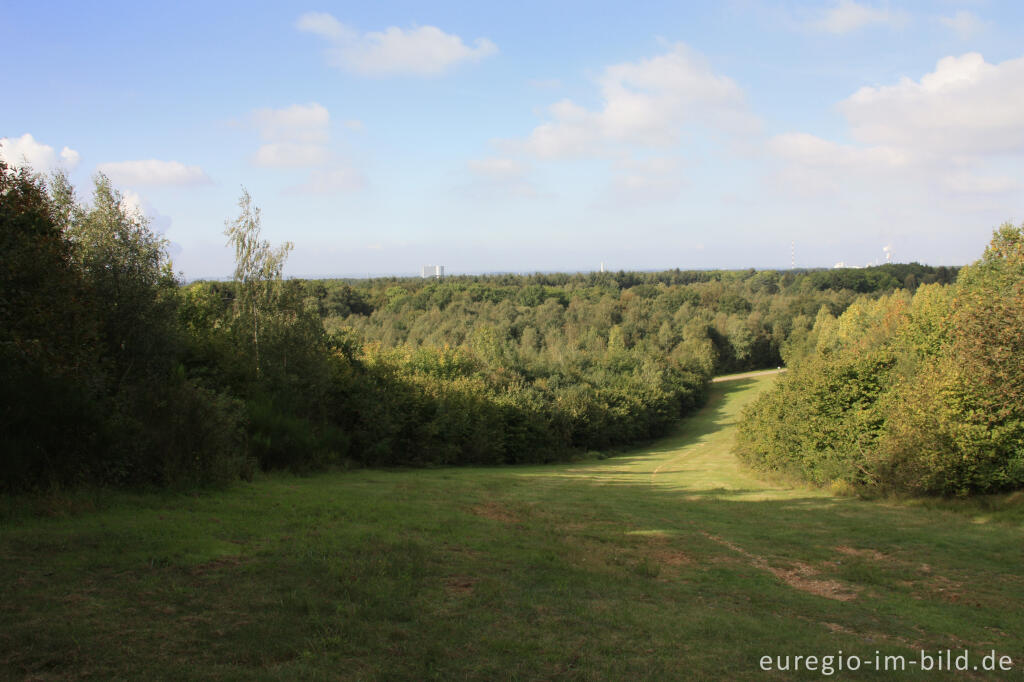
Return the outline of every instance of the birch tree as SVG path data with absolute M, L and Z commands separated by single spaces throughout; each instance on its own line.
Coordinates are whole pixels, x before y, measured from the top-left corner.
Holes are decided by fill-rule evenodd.
M 262 370 L 260 355 L 261 334 L 268 320 L 274 313 L 279 295 L 284 264 L 294 244 L 288 241 L 275 249 L 261 236 L 261 210 L 253 204 L 250 194 L 243 188 L 238 204 L 241 211 L 236 219 L 225 222 L 225 234 L 228 238 L 228 245 L 235 248 L 235 266 L 234 279 L 238 286 L 238 296 L 236 300 L 236 314 L 251 331 L 256 373 L 260 374 Z

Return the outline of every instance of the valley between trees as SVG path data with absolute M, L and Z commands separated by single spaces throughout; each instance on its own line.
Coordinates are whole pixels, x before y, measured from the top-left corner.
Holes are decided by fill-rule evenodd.
M 793 673 L 761 671 L 759 658 L 784 654 L 918 657 L 919 649 L 969 649 L 976 662 L 991 650 L 1024 664 L 1023 612 L 1024 584 L 1019 572 L 1024 511 L 1018 495 L 928 502 L 865 501 L 762 480 L 738 465 L 731 452 L 736 421 L 744 406 L 771 389 L 777 377 L 765 376 L 712 384 L 707 405 L 661 441 L 606 459 L 539 466 L 364 470 L 298 477 L 284 473 L 259 474 L 254 481 L 200 494 L 107 492 L 5 498 L 0 534 L 0 670 L 3 677 L 59 678 L 342 679 L 646 678 L 793 679 Z
M 232 281 L 184 283 L 175 275 L 166 242 L 100 173 L 89 197 L 84 199 L 61 173 L 46 177 L 0 163 L 0 445 L 0 490 L 15 492 L 79 488 L 186 489 L 248 479 L 258 470 L 317 471 L 365 466 L 535 463 L 562 461 L 659 437 L 704 403 L 712 375 L 778 366 L 813 354 L 822 339 L 820 324 L 868 301 L 926 287 L 942 290 L 957 279 L 959 269 L 910 263 L 840 271 L 685 271 L 461 276 L 441 280 L 391 277 L 368 280 L 286 280 L 281 277 L 291 244 L 272 245 L 262 237 L 260 209 L 244 190 L 235 217 L 225 221 L 225 244 L 235 252 L 236 267 Z

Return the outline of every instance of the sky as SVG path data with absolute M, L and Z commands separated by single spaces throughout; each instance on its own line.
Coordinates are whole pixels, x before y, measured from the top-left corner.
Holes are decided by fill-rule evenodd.
M 243 186 L 262 210 L 263 235 L 273 243 L 295 242 L 284 273 L 290 276 L 358 276 L 418 273 L 423 264 L 442 264 L 452 273 L 661 269 L 826 267 L 887 261 L 961 265 L 979 258 L 996 226 L 1024 220 L 1024 6 L 1016 0 L 836 1 L 619 2 L 554 0 L 508 3 L 396 1 L 303 4 L 261 2 L 89 3 L 4 3 L 0 37 L 8 59 L 0 74 L 0 158 L 45 172 L 64 168 L 86 201 L 96 172 L 103 172 L 121 190 L 126 208 L 143 212 L 168 241 L 175 269 L 187 279 L 230 276 L 234 262 L 224 234 L 225 221 L 236 217 Z

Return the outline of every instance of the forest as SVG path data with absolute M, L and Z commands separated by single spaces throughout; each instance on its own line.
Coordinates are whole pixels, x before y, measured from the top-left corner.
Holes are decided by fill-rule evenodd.
M 1018 325 L 1001 336 L 977 333 L 1021 300 L 1007 257 L 990 254 L 958 280 L 958 268 L 895 264 L 852 270 L 687 271 L 458 276 L 444 279 L 294 280 L 282 276 L 291 245 L 272 246 L 262 238 L 260 211 L 246 192 L 223 232 L 237 259 L 233 280 L 184 283 L 174 272 L 165 241 L 143 216 L 126 208 L 111 181 L 99 174 L 88 200 L 81 199 L 63 174 L 46 177 L 1 165 L 0 170 L 0 348 L 3 456 L 0 480 L 8 491 L 83 485 L 156 487 L 206 485 L 250 477 L 258 468 L 310 471 L 329 467 L 523 463 L 573 459 L 657 437 L 704 402 L 711 376 L 785 364 L 796 368 L 779 390 L 750 413 L 743 449 L 745 459 L 759 469 L 799 470 L 818 484 L 840 479 L 858 484 L 887 477 L 876 444 L 883 444 L 890 468 L 931 467 L 945 456 L 940 440 L 960 438 L 971 448 L 994 432 L 984 420 L 934 430 L 931 420 L 967 414 L 1011 396 L 1020 403 L 1020 385 L 997 383 L 1020 360 Z M 1014 486 L 1022 473 L 1004 456 L 1021 438 L 1019 411 L 1006 416 L 992 464 L 967 482 L 947 473 L 921 489 L 938 492 L 988 489 L 976 477 L 1002 476 L 994 487 Z M 992 392 L 964 394 L 954 409 L 942 398 L 961 385 L 958 378 L 982 371 L 994 381 Z M 791 396 L 823 378 L 806 394 L 828 404 L 828 424 L 793 410 L 822 411 Z M 871 454 L 871 463 L 836 454 L 814 460 L 825 446 L 838 453 L 844 439 Z M 770 428 L 772 420 L 820 426 L 827 439 Z M 1015 232 L 1008 227 L 991 249 L 1010 249 Z M 858 388 L 833 406 L 834 383 Z M 898 382 L 898 375 L 929 384 L 924 392 Z M 914 439 L 927 436 L 935 446 L 917 454 Z M 957 370 L 957 375 L 932 368 L 932 357 Z M 900 385 L 900 399 L 875 400 Z
M 1024 229 L 1008 223 L 997 229 L 981 260 L 961 270 L 955 284 L 931 284 L 856 301 L 839 315 L 822 308 L 813 326 L 788 359 L 790 370 L 773 389 L 749 408 L 740 424 L 738 454 L 758 471 L 772 472 L 817 484 L 863 492 L 900 492 L 957 496 L 1013 490 L 1024 484 Z

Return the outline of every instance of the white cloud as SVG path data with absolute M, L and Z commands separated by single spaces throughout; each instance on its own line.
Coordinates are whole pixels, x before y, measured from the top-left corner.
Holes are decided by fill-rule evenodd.
M 485 38 L 477 38 L 471 48 L 459 36 L 446 33 L 433 25 L 404 29 L 392 26 L 381 32 L 369 32 L 362 34 L 344 25 L 331 15 L 324 13 L 306 13 L 299 17 L 295 25 L 299 30 L 312 33 L 328 40 L 331 46 L 325 51 L 329 65 L 354 73 L 367 76 L 408 75 L 437 75 L 462 62 L 477 61 L 498 52 L 497 45 Z
M 856 139 L 864 144 L 903 147 L 918 155 L 971 157 L 990 154 L 1001 154 L 1024 151 L 1024 61 L 1024 57 L 989 65 L 979 53 L 969 53 L 958 57 L 950 56 L 939 60 L 934 71 L 922 77 L 919 82 L 904 77 L 897 85 L 862 88 L 839 105 Z
M 253 126 L 258 130 L 263 142 L 251 160 L 254 165 L 265 167 L 289 168 L 318 166 L 326 163 L 330 157 L 327 146 L 330 136 L 330 116 L 327 108 L 317 103 L 305 105 L 295 105 L 279 109 L 264 108 L 253 111 L 250 117 Z
M 949 17 L 942 16 L 937 19 L 941 24 L 952 30 L 962 39 L 968 39 L 981 32 L 986 26 L 986 22 L 984 22 L 971 12 L 964 10 L 959 10 Z
M 127 190 L 121 194 L 120 208 L 127 214 L 146 221 L 158 233 L 165 234 L 171 226 L 172 221 L 170 217 L 162 214 L 154 208 L 152 204 L 135 191 Z
M 767 144 L 768 151 L 786 164 L 779 176 L 787 186 L 803 192 L 836 191 L 852 185 L 870 189 L 877 195 L 898 193 L 896 188 L 924 190 L 933 202 L 957 195 L 993 196 L 1020 190 L 1021 184 L 1011 176 L 1024 157 L 1024 57 L 990 65 L 977 52 L 939 60 L 934 70 L 916 81 L 907 77 L 890 86 L 864 87 L 838 104 L 839 110 L 845 115 L 854 144 L 842 144 L 797 131 L 771 137 Z
M 330 116 L 328 110 L 317 102 L 306 105 L 294 105 L 280 109 L 263 108 L 255 110 L 251 116 L 253 124 L 259 131 L 262 138 L 267 141 L 284 142 L 323 143 L 329 139 Z
M 582 119 L 572 120 L 558 120 L 558 113 L 556 107 L 551 107 L 556 120 L 542 124 L 536 128 L 525 142 L 524 148 L 533 155 L 546 159 L 580 157 L 605 153 L 603 140 L 598 126 L 591 120 Z
M 841 144 L 806 133 L 786 133 L 771 137 L 766 144 L 768 152 L 786 164 L 775 179 L 785 190 L 806 197 L 824 194 L 832 194 L 854 183 L 873 182 L 885 178 L 889 181 L 900 181 L 908 177 L 908 165 L 911 161 L 902 150 L 884 147 L 860 147 L 853 145 Z
M 325 146 L 317 144 L 287 143 L 269 143 L 261 146 L 253 156 L 252 161 L 254 165 L 265 167 L 288 168 L 307 167 L 321 165 L 327 161 L 329 156 Z
M 37 172 L 46 172 L 62 167 L 68 170 L 72 170 L 79 164 L 80 156 L 78 152 L 65 146 L 58 156 L 53 147 L 41 143 L 35 140 L 31 134 L 27 133 L 17 138 L 0 138 L 0 158 L 7 162 L 11 166 L 20 166 L 25 163 Z
M 205 184 L 210 183 L 210 179 L 200 167 L 193 165 L 189 166 L 176 161 L 144 160 L 103 163 L 96 168 L 109 177 L 115 184 L 131 186 L 154 185 L 173 185 L 180 186 Z
M 133 191 L 129 190 L 122 193 L 120 205 L 121 209 L 127 214 L 140 217 L 144 217 L 146 213 L 144 205 L 144 201 L 140 195 Z
M 331 118 L 327 108 L 315 102 L 304 105 L 294 105 L 280 109 L 264 108 L 253 111 L 250 115 L 251 125 L 258 131 L 263 143 L 249 160 L 254 165 L 267 168 L 303 168 L 326 167 L 311 173 L 306 183 L 289 188 L 288 192 L 324 194 L 353 191 L 365 187 L 365 180 L 360 174 L 337 160 L 329 147 Z M 305 16 L 305 29 L 325 35 L 333 35 L 336 28 L 329 15 L 311 14 Z M 356 131 L 362 129 L 362 121 L 349 120 L 342 123 L 345 128 Z
M 741 88 L 730 78 L 716 74 L 699 55 L 682 44 L 676 44 L 665 55 L 609 66 L 598 80 L 603 102 L 601 109 L 589 110 L 567 99 L 561 100 L 550 107 L 551 120 L 537 127 L 523 145 L 528 152 L 540 158 L 580 157 L 606 155 L 614 145 L 669 146 L 677 143 L 686 125 L 699 124 L 732 133 L 746 133 L 758 129 L 758 120 L 747 109 Z
M 76 168 L 80 161 L 80 155 L 77 151 L 65 146 L 59 155 L 64 166 L 70 170 Z
M 769 151 L 781 158 L 808 166 L 857 168 L 898 167 L 906 165 L 909 161 L 907 154 L 898 149 L 887 147 L 872 147 L 864 148 L 836 143 L 805 133 L 787 133 L 771 137 L 767 144 Z
M 836 34 L 845 34 L 872 25 L 879 25 L 898 28 L 904 25 L 909 21 L 909 17 L 905 12 L 898 10 L 891 10 L 887 6 L 877 7 L 859 3 L 854 0 L 839 0 L 836 4 L 821 13 L 816 19 L 809 22 L 807 26 L 813 30 Z
M 327 13 L 317 12 L 309 12 L 300 16 L 294 25 L 301 31 L 312 33 L 331 40 L 338 40 L 353 37 L 353 32 L 331 15 Z

